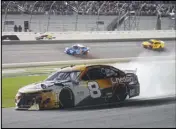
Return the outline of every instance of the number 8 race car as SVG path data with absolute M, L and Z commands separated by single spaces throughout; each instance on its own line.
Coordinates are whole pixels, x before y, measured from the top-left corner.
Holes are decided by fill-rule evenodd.
M 134 70 L 128 71 L 127 70 L 123 71 L 116 68 L 112 66 L 106 65 L 79 65 L 77 66 L 73 66 L 62 68 L 50 76 L 45 80 L 39 83 L 31 84 L 21 88 L 18 92 L 15 99 L 16 105 L 16 109 L 38 110 L 41 109 L 64 108 L 69 108 L 79 106 L 96 105 L 100 104 L 117 102 L 124 101 L 127 96 L 132 97 L 138 96 L 140 92 L 140 86 L 137 75 L 136 75 Z

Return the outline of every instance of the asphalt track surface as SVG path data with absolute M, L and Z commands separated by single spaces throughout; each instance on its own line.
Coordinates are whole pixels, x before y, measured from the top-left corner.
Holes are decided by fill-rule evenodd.
M 131 68 L 134 64 L 134 67 L 138 67 L 138 72 L 139 80 L 141 84 L 141 94 L 140 96 L 127 101 L 119 105 L 107 106 L 101 106 L 89 108 L 62 110 L 31 111 L 15 111 L 14 108 L 2 108 L 2 127 L 11 127 L 24 128 L 28 127 L 32 128 L 37 127 L 44 127 L 48 128 L 61 127 L 70 127 L 75 128 L 84 127 L 103 127 L 107 128 L 114 127 L 130 127 L 134 128 L 143 127 L 150 127 L 152 128 L 163 127 L 167 128 L 172 127 L 176 128 L 176 101 L 175 97 L 167 97 L 159 98 L 152 100 L 148 97 L 156 97 L 159 95 L 161 96 L 166 93 L 167 94 L 176 91 L 175 84 L 175 60 L 170 61 L 162 61 L 165 63 L 158 63 L 150 62 L 144 63 L 136 61 L 132 62 L 128 64 Z M 68 56 L 63 53 L 63 49 L 67 46 L 70 46 L 70 44 L 51 44 L 49 45 L 7 45 L 9 46 L 3 45 L 2 48 L 2 63 L 8 63 L 27 62 L 29 59 L 29 62 L 48 61 L 61 60 L 70 60 L 83 59 L 81 58 Z M 83 43 L 91 48 L 91 55 L 93 56 L 88 58 L 92 58 L 124 57 L 128 57 L 153 56 L 164 56 L 175 55 L 175 41 L 167 41 L 166 49 L 164 52 L 160 52 L 148 50 L 141 48 L 141 43 L 131 43 L 127 42 L 122 44 L 118 43 L 110 43 L 106 44 L 98 43 Z M 145 98 L 144 101 L 141 97 Z M 13 55 L 8 55 L 10 53 Z M 52 55 L 54 57 L 49 57 Z M 46 56 L 49 54 L 50 56 Z M 57 54 L 57 58 L 55 58 Z
M 65 54 L 64 51 L 65 47 L 69 47 L 75 43 L 69 44 L 71 43 L 57 44 L 46 44 L 36 44 L 31 45 L 27 44 L 19 45 L 2 45 L 2 64 L 13 63 L 37 62 L 58 61 L 77 60 L 88 59 L 92 59 L 113 58 L 121 58 L 128 57 L 149 56 L 162 56 L 167 55 L 171 52 L 175 52 L 175 41 L 165 41 L 166 43 L 166 48 L 164 52 L 153 51 L 145 49 L 141 46 L 141 42 L 118 42 L 98 43 L 81 43 L 84 45 L 89 47 L 90 48 L 90 52 L 88 56 L 84 57 L 75 57 Z
M 64 110 L 56 110 L 34 111 L 16 111 L 13 109 L 2 109 L 2 128 L 8 127 L 27 128 L 27 127 L 34 128 L 38 128 L 42 127 L 47 128 L 63 128 L 68 127 L 73 128 L 77 127 L 78 128 L 88 128 L 97 127 L 108 128 L 119 127 L 117 128 L 124 127 L 135 128 L 142 127 L 147 127 L 154 128 L 163 127 L 167 128 L 172 127 L 176 127 L 175 120 L 176 113 L 175 112 L 176 107 L 175 102 L 175 98 L 169 98 L 165 99 L 158 99 L 146 101 L 147 100 L 142 100 L 138 101 L 134 100 L 133 101 L 118 105 L 111 105 L 91 108 L 74 109 Z

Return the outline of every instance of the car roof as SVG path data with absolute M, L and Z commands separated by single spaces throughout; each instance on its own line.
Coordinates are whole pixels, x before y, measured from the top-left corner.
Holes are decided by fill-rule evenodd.
M 161 40 L 152 39 L 148 41 L 156 42 Z
M 59 71 L 65 72 L 76 71 L 83 71 L 87 69 L 85 68 L 96 67 L 103 67 L 101 66 L 108 67 L 112 67 L 114 66 L 104 65 L 74 65 L 72 66 L 67 66 L 65 67 L 60 69 Z
M 86 69 L 86 65 L 74 65 L 72 66 L 67 66 L 63 68 L 62 67 L 60 71 L 84 71 Z
M 79 44 L 75 44 L 72 46 L 84 47 L 83 45 Z

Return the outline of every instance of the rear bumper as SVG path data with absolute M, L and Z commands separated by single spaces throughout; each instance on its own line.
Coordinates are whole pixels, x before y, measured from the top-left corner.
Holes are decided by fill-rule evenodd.
M 165 49 L 163 48 L 156 48 L 152 50 L 157 50 L 161 51 Z
M 140 84 L 136 84 L 138 85 L 129 85 L 128 88 L 128 92 L 129 98 L 136 97 L 134 96 L 139 96 L 140 94 Z

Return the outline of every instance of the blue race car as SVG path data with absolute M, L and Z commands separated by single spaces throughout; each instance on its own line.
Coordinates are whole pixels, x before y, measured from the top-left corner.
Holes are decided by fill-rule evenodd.
M 79 44 L 76 44 L 71 47 L 66 47 L 64 52 L 69 55 L 87 55 L 89 52 L 89 48 Z

